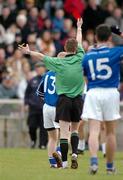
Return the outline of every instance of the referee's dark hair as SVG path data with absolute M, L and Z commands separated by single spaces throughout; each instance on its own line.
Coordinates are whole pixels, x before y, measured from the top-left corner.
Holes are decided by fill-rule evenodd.
M 96 34 L 97 40 L 102 42 L 107 41 L 108 41 L 111 36 L 112 32 L 111 33 L 111 28 L 105 24 L 100 24 L 102 25 L 97 26 L 96 30 Z

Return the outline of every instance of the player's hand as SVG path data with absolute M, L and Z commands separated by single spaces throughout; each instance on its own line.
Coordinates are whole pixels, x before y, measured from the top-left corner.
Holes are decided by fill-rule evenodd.
M 30 52 L 29 45 L 27 43 L 25 47 L 25 44 L 21 44 L 23 45 L 18 45 L 18 49 L 24 54 L 30 54 Z
M 83 19 L 81 18 L 77 20 L 77 27 L 80 28 L 81 28 L 83 23 Z
M 112 33 L 119 35 L 123 34 L 122 33 L 119 27 L 117 26 L 111 26 L 111 29 Z

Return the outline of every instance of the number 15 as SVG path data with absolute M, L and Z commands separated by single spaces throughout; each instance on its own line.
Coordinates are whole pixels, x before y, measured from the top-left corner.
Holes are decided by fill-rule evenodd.
M 99 58 L 101 59 L 97 59 L 96 64 L 96 71 L 101 72 L 103 70 L 107 71 L 106 72 L 106 74 L 104 75 L 97 75 L 95 74 L 93 60 L 89 60 L 88 62 L 90 71 L 91 72 L 91 76 L 92 80 L 96 80 L 96 77 L 98 79 L 105 80 L 110 78 L 112 74 L 112 70 L 110 66 L 104 63 L 110 62 L 109 61 L 109 59 L 107 58 Z

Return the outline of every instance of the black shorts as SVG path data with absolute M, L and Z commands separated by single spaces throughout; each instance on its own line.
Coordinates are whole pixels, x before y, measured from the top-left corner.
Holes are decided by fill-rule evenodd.
M 58 121 L 60 120 L 68 122 L 79 122 L 81 118 L 82 111 L 83 105 L 83 101 L 81 96 L 80 95 L 74 98 L 71 98 L 64 95 L 60 95 L 57 103 L 56 110 L 56 122 L 60 122 Z

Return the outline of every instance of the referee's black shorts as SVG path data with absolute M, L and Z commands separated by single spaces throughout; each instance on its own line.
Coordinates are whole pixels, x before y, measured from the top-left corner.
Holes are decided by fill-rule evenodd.
M 60 95 L 57 103 L 56 110 L 56 122 L 60 122 L 58 121 L 60 120 L 68 122 L 78 122 L 80 121 L 82 112 L 83 104 L 82 96 L 80 96 L 80 95 L 74 98 L 71 98 L 64 95 Z

